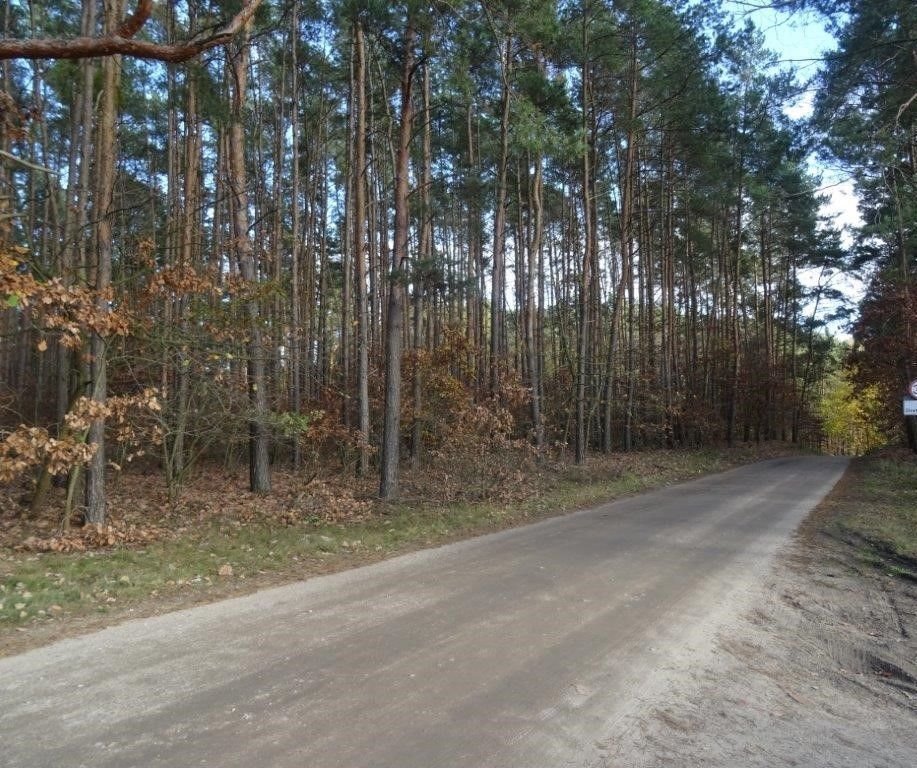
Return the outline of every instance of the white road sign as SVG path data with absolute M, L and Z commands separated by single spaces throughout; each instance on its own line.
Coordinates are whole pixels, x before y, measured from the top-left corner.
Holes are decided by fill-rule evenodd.
M 911 397 L 917 399 L 917 379 L 910 382 L 908 391 Z
M 903 399 L 903 415 L 908 416 L 917 416 L 917 399 Z

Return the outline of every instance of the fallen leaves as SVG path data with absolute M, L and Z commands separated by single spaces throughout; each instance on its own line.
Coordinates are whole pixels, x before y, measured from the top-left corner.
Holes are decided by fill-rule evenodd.
M 114 524 L 105 525 L 95 524 L 87 524 L 81 528 L 77 528 L 68 533 L 48 537 L 28 536 L 16 549 L 20 551 L 37 552 L 50 552 L 67 553 L 109 548 L 119 545 L 128 545 L 147 544 L 163 537 L 164 531 L 156 527 L 142 527 L 134 525 Z

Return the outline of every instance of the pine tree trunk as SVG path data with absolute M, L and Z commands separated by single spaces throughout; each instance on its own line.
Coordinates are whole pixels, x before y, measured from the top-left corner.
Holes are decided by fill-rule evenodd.
M 302 252 L 301 239 L 301 203 L 300 199 L 301 179 L 299 137 L 299 66 L 297 50 L 299 36 L 298 3 L 292 6 L 289 43 L 291 56 L 291 85 L 290 108 L 291 160 L 291 307 L 289 339 L 290 373 L 290 384 L 289 388 L 290 410 L 298 415 L 302 406 L 302 361 L 303 357 L 301 308 L 303 304 L 301 293 L 300 256 Z M 301 469 L 302 459 L 301 439 L 297 436 L 293 442 L 293 465 L 296 470 Z
M 120 57 L 112 56 L 102 61 L 102 86 L 99 110 L 95 170 L 97 185 L 93 209 L 96 217 L 97 259 L 95 273 L 95 286 L 99 310 L 107 310 L 109 305 L 107 294 L 111 286 L 113 243 L 112 217 L 117 146 L 116 125 L 118 95 L 121 67 Z M 94 419 L 90 425 L 88 440 L 96 449 L 87 469 L 86 500 L 86 521 L 102 525 L 106 518 L 105 472 L 106 466 L 105 433 L 105 417 Z M 107 400 L 107 357 L 106 340 L 94 331 L 90 337 L 92 399 L 104 406 Z M 124 4 L 119 0 L 105 0 L 104 26 L 107 33 L 112 33 L 120 22 Z
M 353 139 L 353 256 L 355 264 L 357 311 L 357 364 L 358 416 L 360 445 L 358 469 L 360 476 L 366 476 L 369 468 L 369 437 L 370 423 L 369 400 L 369 322 L 366 278 L 368 253 L 366 195 L 367 186 L 366 173 L 366 89 L 365 44 L 363 27 L 359 21 L 355 21 L 353 27 L 354 73 L 354 107 L 356 115 L 356 129 Z
M 575 460 L 578 465 L 586 460 L 587 440 L 586 409 L 587 381 L 590 366 L 591 296 L 594 263 L 593 252 L 594 241 L 593 232 L 594 223 L 593 216 L 592 156 L 590 143 L 593 136 L 591 117 L 592 102 L 591 97 L 591 71 L 588 59 L 588 25 L 583 21 L 583 33 L 584 61 L 581 69 L 583 150 L 582 161 L 583 256 L 580 276 L 576 389 L 576 415 Z
M 411 446 L 411 462 L 413 470 L 419 469 L 421 461 L 423 429 L 422 408 L 422 386 L 421 355 L 423 348 L 423 307 L 425 283 L 425 273 L 432 267 L 433 249 L 433 226 L 431 206 L 432 170 L 432 138 L 431 83 L 429 66 L 424 66 L 423 79 L 423 153 L 422 163 L 420 243 L 419 265 L 414 274 L 414 331 L 413 335 L 414 361 L 414 371 L 412 392 L 413 406 L 413 416 Z M 430 52 L 425 51 L 425 58 Z
M 540 306 L 536 304 L 536 281 L 541 279 L 541 271 L 543 228 L 543 175 L 542 171 L 543 159 L 539 150 L 534 157 L 534 176 L 532 180 L 531 202 L 532 210 L 531 235 L 528 244 L 528 269 L 526 279 L 526 298 L 525 336 L 528 364 L 528 375 L 531 394 L 531 414 L 535 447 L 540 450 L 544 444 L 544 428 L 542 410 L 541 352 L 537 330 Z
M 243 111 L 247 82 L 249 51 L 248 35 L 246 31 L 230 48 L 230 72 L 232 84 L 232 97 L 229 141 L 230 149 L 230 167 L 229 184 L 234 201 L 233 218 L 233 232 L 241 275 L 251 293 L 246 300 L 247 329 L 248 337 L 246 344 L 249 406 L 251 413 L 249 417 L 249 471 L 250 489 L 257 493 L 268 493 L 271 487 L 269 463 L 269 435 L 266 421 L 268 414 L 266 365 L 260 320 L 260 310 L 256 291 L 258 274 L 248 220 L 247 178 L 244 154 L 244 132 Z
M 395 215 L 393 239 L 392 267 L 390 278 L 387 318 L 385 333 L 385 404 L 381 459 L 380 498 L 393 499 L 398 494 L 398 474 L 400 451 L 401 373 L 402 338 L 405 306 L 405 276 L 408 264 L 409 184 L 410 143 L 413 119 L 412 88 L 414 65 L 414 42 L 416 34 L 413 17 L 408 17 L 402 45 L 401 101 L 399 138 L 395 167 Z
M 490 364 L 490 395 L 495 395 L 499 392 L 501 370 L 506 352 L 504 302 L 506 232 L 507 178 L 509 147 L 510 93 L 511 38 L 507 37 L 502 43 L 500 68 L 501 80 L 501 113 L 499 133 L 499 150 L 493 240 L 493 254 L 491 291 Z

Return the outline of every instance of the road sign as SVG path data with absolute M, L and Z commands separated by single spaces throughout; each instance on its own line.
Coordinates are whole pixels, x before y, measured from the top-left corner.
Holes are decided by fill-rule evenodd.
M 917 399 L 917 379 L 910 381 L 908 391 L 911 397 L 912 398 Z
M 903 415 L 908 416 L 917 416 L 917 399 L 909 399 L 905 398 L 903 401 Z

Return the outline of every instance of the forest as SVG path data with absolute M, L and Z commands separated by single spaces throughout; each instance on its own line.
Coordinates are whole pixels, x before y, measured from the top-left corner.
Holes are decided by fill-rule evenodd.
M 595 453 L 776 441 L 824 449 L 831 434 L 853 453 L 894 438 L 917 448 L 914 418 L 902 418 L 901 399 L 917 373 L 914 279 L 917 268 L 917 7 L 906 0 L 791 0 L 780 7 L 821 16 L 838 41 L 810 81 L 802 82 L 766 48 L 760 31 L 717 3 L 670 0 L 453 0 L 446 2 L 351 0 L 2 0 L 0 24 L 0 483 L 24 489 L 23 515 L 53 502 L 95 524 L 106 521 L 106 484 L 121 472 L 142 472 L 177 500 L 190 478 L 214 464 L 247 472 L 252 492 L 267 493 L 280 466 L 311 477 L 322 466 L 376 482 L 381 499 L 397 498 L 403 472 L 473 461 L 486 468 L 512 456 L 563 453 L 579 464 Z M 847 233 L 820 213 L 826 186 L 813 158 L 854 180 L 864 225 Z M 858 307 L 835 286 L 841 274 L 856 274 L 866 287 Z M 790 118 L 786 105 L 811 98 L 812 116 Z

